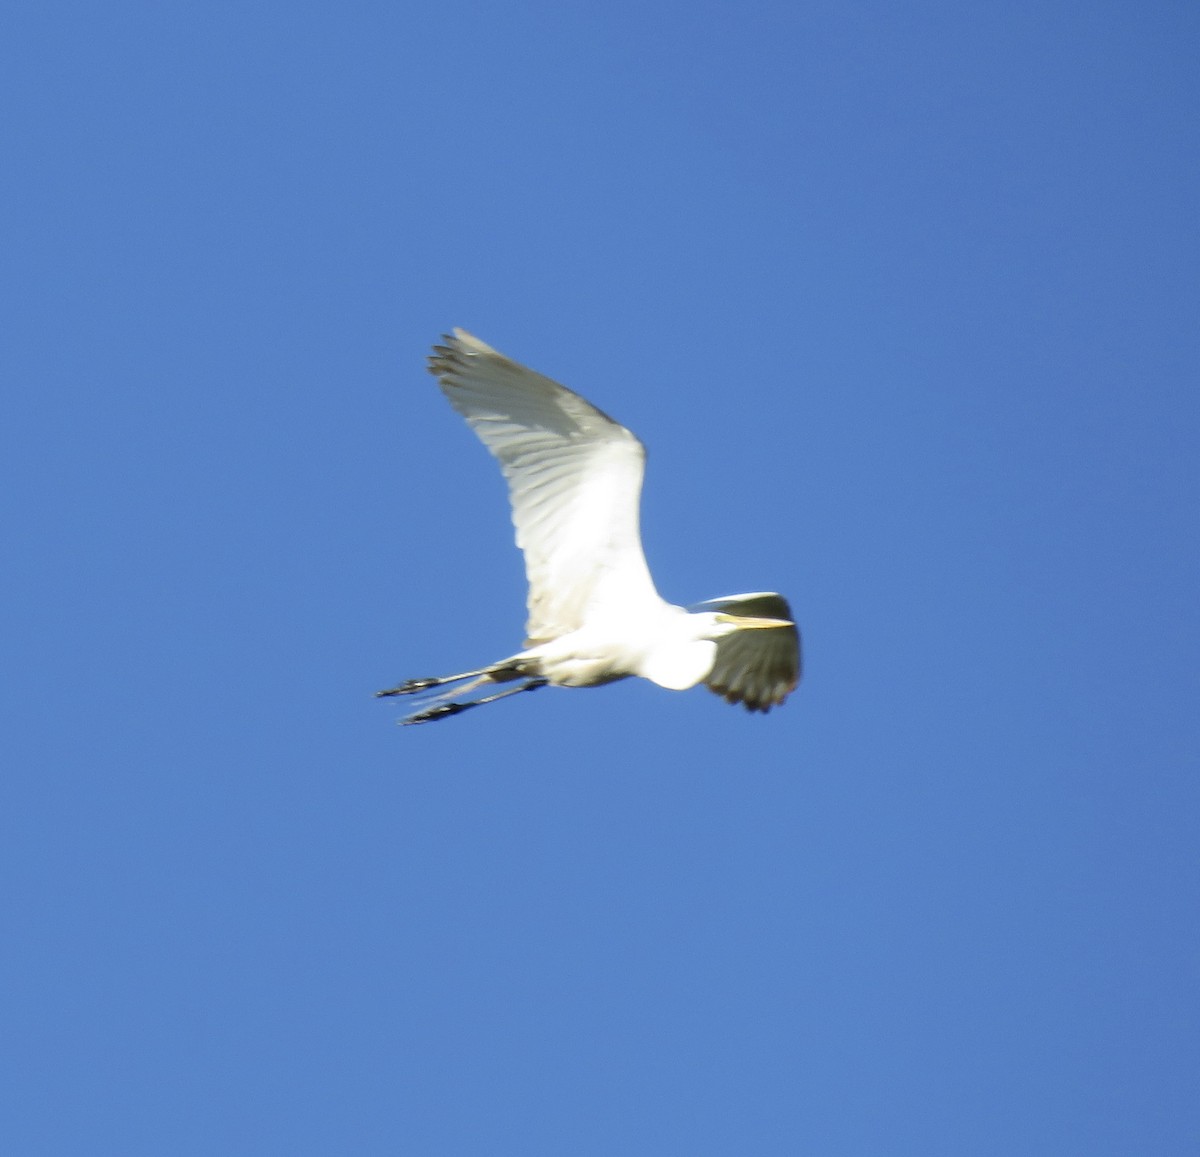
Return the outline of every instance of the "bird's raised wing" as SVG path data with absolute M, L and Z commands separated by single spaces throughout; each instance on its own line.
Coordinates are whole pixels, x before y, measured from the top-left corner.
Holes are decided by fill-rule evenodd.
M 782 704 L 799 683 L 802 671 L 800 634 L 794 625 L 735 631 L 717 640 L 716 657 L 711 671 L 704 682 L 707 687 L 730 703 L 743 703 L 748 710 L 766 712 L 772 706 Z M 792 617 L 788 602 L 776 593 L 755 593 L 710 600 L 688 609 L 714 611 L 731 615 L 785 620 L 791 623 Z
M 646 452 L 636 437 L 579 395 L 509 359 L 459 328 L 435 348 L 428 365 L 447 398 L 498 460 L 508 484 L 518 547 L 523 551 L 529 588 L 527 633 L 529 644 L 547 641 L 575 629 L 605 604 L 635 605 L 658 598 L 643 555 L 639 529 L 639 503 Z

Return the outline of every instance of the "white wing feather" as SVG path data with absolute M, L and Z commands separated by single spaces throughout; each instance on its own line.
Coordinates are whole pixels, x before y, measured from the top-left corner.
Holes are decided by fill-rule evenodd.
M 529 645 L 550 640 L 576 629 L 610 604 L 630 614 L 640 605 L 662 606 L 643 555 L 639 526 L 639 506 L 645 456 L 644 447 L 633 434 L 569 389 L 507 358 L 459 328 L 435 348 L 429 364 L 444 393 L 499 462 L 508 484 L 518 547 L 523 551 L 529 588 L 527 633 Z

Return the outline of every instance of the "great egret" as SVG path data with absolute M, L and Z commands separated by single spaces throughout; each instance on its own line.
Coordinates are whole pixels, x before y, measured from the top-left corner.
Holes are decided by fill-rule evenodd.
M 800 640 L 785 598 L 772 592 L 729 596 L 685 608 L 666 603 L 656 591 L 643 554 L 638 527 L 645 449 L 633 434 L 569 389 L 511 360 L 463 330 L 457 329 L 434 348 L 428 363 L 444 394 L 499 462 L 509 488 L 517 544 L 523 552 L 529 588 L 526 649 L 486 667 L 450 676 L 413 679 L 377 693 L 379 697 L 422 694 L 421 706 L 400 721 L 406 724 L 425 723 L 542 686 L 592 687 L 636 675 L 675 691 L 702 683 L 728 701 L 762 713 L 783 702 L 798 683 L 801 671 Z M 516 684 L 494 692 L 494 685 Z

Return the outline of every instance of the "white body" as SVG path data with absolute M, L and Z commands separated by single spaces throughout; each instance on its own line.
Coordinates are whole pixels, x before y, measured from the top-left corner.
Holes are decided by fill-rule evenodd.
M 595 686 L 636 674 L 670 690 L 685 690 L 698 684 L 712 671 L 718 647 L 714 640 L 696 637 L 698 622 L 685 609 L 658 599 L 656 604 L 642 605 L 635 616 L 615 620 L 602 616 L 562 636 L 524 651 L 517 658 L 533 660 L 541 674 L 555 685 L 575 687 Z

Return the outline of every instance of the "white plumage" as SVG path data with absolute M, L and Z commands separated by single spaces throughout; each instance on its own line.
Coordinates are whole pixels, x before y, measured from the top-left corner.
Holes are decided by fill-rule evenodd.
M 646 452 L 637 437 L 571 390 L 509 359 L 460 328 L 435 347 L 428 364 L 444 394 L 497 459 L 508 484 L 517 544 L 523 552 L 529 587 L 525 650 L 480 670 L 438 678 L 410 680 L 378 695 L 422 694 L 423 704 L 401 722 L 426 722 L 546 684 L 575 687 L 593 686 L 634 675 L 680 691 L 702 682 L 728 700 L 762 712 L 783 701 L 800 678 L 799 636 L 783 596 L 766 593 L 727 597 L 686 609 L 666 603 L 657 593 L 642 551 L 638 513 Z M 515 683 L 496 693 L 493 685 Z

